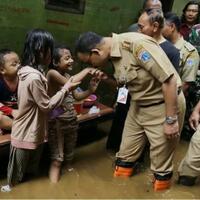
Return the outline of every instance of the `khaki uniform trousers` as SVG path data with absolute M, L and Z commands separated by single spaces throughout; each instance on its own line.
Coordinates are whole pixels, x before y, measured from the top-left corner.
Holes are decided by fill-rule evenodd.
M 200 175 L 200 125 L 199 125 L 196 132 L 194 134 L 191 139 L 188 150 L 184 158 L 181 162 L 178 171 L 180 176 L 190 176 L 195 177 Z
M 159 175 L 164 175 L 172 172 L 173 168 L 173 164 L 172 162 L 174 154 L 175 149 L 179 138 L 173 139 L 167 139 L 163 131 L 163 123 L 164 125 L 166 115 L 165 110 L 165 104 L 163 103 L 158 105 L 147 107 L 139 107 L 136 103 L 132 101 L 126 120 L 119 152 L 116 155 L 116 157 L 125 162 L 135 162 L 140 156 L 145 146 L 147 140 L 149 141 L 150 145 L 151 170 L 155 173 Z M 178 116 L 180 129 L 182 129 L 184 119 L 185 111 L 185 99 L 183 93 L 181 92 L 178 97 Z

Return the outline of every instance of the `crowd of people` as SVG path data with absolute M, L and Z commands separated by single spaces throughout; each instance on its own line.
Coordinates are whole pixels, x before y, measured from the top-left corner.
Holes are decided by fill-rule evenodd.
M 59 181 L 62 165 L 67 165 L 68 171 L 73 170 L 72 161 L 76 144 L 78 124 L 76 111 L 73 106 L 73 101 L 83 99 L 95 92 L 101 80 L 108 79 L 107 75 L 103 72 L 108 62 L 113 64 L 115 83 L 118 87 L 117 105 L 111 130 L 108 136 L 107 149 L 115 151 L 116 155 L 114 177 L 130 177 L 137 171 L 136 164 L 147 144 L 150 152 L 150 167 L 154 175 L 153 186 L 155 191 L 164 190 L 170 188 L 173 174 L 173 163 L 175 150 L 182 134 L 186 136 L 192 137 L 186 155 L 182 160 L 178 170 L 178 183 L 188 186 L 194 185 L 197 178 L 200 174 L 200 93 L 199 52 L 200 34 L 198 20 L 200 12 L 200 3 L 196 1 L 189 1 L 183 9 L 183 14 L 181 18 L 174 13 L 162 13 L 162 3 L 158 0 L 146 0 L 137 22 L 129 27 L 129 32 L 117 34 L 113 33 L 111 37 L 105 37 L 93 32 L 87 32 L 80 35 L 75 44 L 75 55 L 77 59 L 92 66 L 84 69 L 71 77 L 68 71 L 72 70 L 74 61 L 70 49 L 64 45 L 56 45 L 52 34 L 42 29 L 34 29 L 28 32 L 25 39 L 21 60 L 14 50 L 4 49 L 0 50 L 0 126 L 1 134 L 11 131 L 11 144 L 7 175 L 7 185 L 1 187 L 1 192 L 9 192 L 13 186 L 21 182 L 27 173 L 36 174 L 42 153 L 45 140 L 49 142 L 51 162 L 49 172 L 50 181 L 55 183 Z M 84 91 L 77 90 L 78 86 L 86 76 L 90 78 L 88 89 Z

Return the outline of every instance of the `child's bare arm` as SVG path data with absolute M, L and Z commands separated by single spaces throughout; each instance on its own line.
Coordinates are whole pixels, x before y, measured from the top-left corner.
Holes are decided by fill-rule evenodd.
M 73 76 L 73 80 L 76 81 L 80 81 L 86 77 L 87 75 L 92 73 L 95 69 L 93 68 L 86 68 L 84 69 L 78 73 Z
M 89 74 L 99 79 L 103 79 L 107 78 L 107 77 L 104 72 L 103 72 L 98 69 L 90 67 L 88 67 L 86 68 L 77 74 L 72 77 L 74 77 L 73 80 L 76 81 L 82 81 L 83 77 L 84 78 Z
M 48 81 L 48 85 L 55 84 L 61 86 L 62 86 L 70 79 L 60 74 L 58 71 L 52 69 L 48 71 L 47 76 Z

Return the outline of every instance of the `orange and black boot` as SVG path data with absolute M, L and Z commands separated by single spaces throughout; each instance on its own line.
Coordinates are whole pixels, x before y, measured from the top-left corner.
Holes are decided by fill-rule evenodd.
M 171 178 L 173 174 L 174 173 L 170 173 L 168 174 L 163 176 L 156 174 L 154 174 L 155 179 L 153 183 L 154 185 L 154 191 L 159 191 L 169 189 L 171 185 Z
M 133 168 L 134 164 L 133 162 L 126 162 L 122 161 L 119 159 L 117 159 L 115 165 L 114 177 L 119 177 L 117 176 L 124 177 L 128 177 L 132 176 L 133 172 Z

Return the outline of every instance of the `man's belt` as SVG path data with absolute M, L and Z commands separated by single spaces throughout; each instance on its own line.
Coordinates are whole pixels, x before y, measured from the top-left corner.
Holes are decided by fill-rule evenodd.
M 145 107 L 143 108 L 148 107 L 149 107 L 162 104 L 164 103 L 164 100 L 162 100 L 162 101 L 150 104 L 146 105 L 139 105 L 139 107 Z
M 146 105 L 139 105 L 139 107 L 149 107 L 162 104 L 164 103 L 164 100 L 162 100 L 162 101 L 150 104 Z M 182 89 L 180 86 L 177 91 L 178 95 L 181 93 Z

